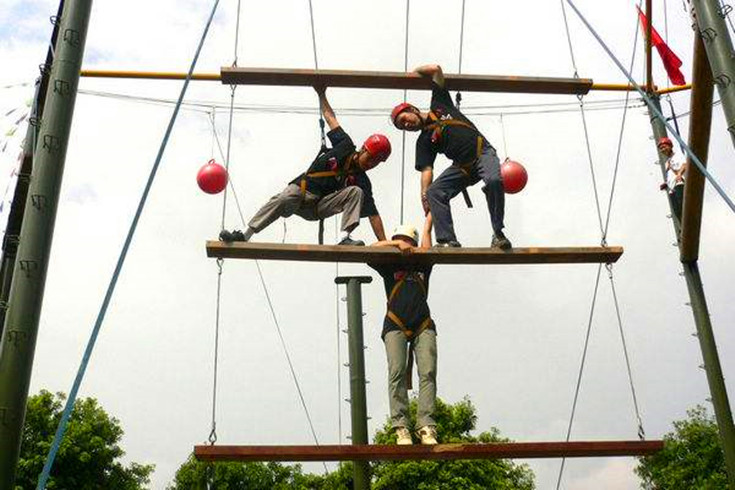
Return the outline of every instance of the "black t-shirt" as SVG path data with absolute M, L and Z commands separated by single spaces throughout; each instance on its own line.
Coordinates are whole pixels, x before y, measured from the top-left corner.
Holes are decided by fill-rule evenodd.
M 430 318 L 430 309 L 427 301 L 429 281 L 433 265 L 403 264 L 367 264 L 378 272 L 383 279 L 387 298 L 389 298 L 394 287 L 400 280 L 404 279 L 403 285 L 399 289 L 388 307 L 404 324 L 407 329 L 415 332 L 427 318 Z M 387 332 L 402 329 L 386 314 L 381 335 L 383 338 Z M 436 329 L 432 320 L 427 328 Z
M 447 89 L 443 88 L 432 82 L 432 97 L 430 109 L 440 120 L 456 119 L 471 124 L 472 128 L 450 125 L 444 126 L 441 134 L 433 129 L 425 129 L 421 131 L 416 144 L 416 161 L 415 168 L 420 171 L 428 167 L 433 167 L 437 154 L 441 153 L 454 162 L 462 164 L 471 162 L 477 158 L 477 137 L 481 135 L 472 122 L 457 109 Z M 427 124 L 431 124 L 430 120 Z
M 312 163 L 308 170 L 292 180 L 291 184 L 301 185 L 301 181 L 305 178 L 307 191 L 319 197 L 323 197 L 327 195 L 338 191 L 347 186 L 355 185 L 361 188 L 363 192 L 363 203 L 361 209 L 361 217 L 367 217 L 379 214 L 374 201 L 371 183 L 365 172 L 361 170 L 356 162 L 351 162 L 356 148 L 351 138 L 340 126 L 326 133 L 333 147 L 320 154 Z M 306 174 L 318 172 L 333 171 L 342 172 L 349 165 L 349 170 L 346 174 L 328 177 L 310 177 Z

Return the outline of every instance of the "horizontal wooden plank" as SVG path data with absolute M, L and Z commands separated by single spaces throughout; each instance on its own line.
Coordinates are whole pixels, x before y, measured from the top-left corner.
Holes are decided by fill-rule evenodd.
M 393 72 L 294 69 L 221 67 L 221 79 L 224 84 L 268 85 L 273 86 L 317 86 L 382 89 L 406 89 L 419 90 L 432 88 L 429 80 L 414 73 Z M 542 93 L 555 94 L 587 94 L 594 83 L 590 79 L 511 76 L 451 74 L 445 74 L 447 88 L 451 90 L 470 92 Z
M 585 441 L 563 442 L 531 442 L 480 444 L 450 444 L 402 446 L 392 445 L 333 445 L 311 446 L 250 446 L 206 445 L 196 446 L 194 450 L 195 457 L 201 461 L 321 461 L 366 460 L 370 461 L 389 460 L 454 460 L 458 459 L 559 458 L 639 456 L 652 454 L 663 449 L 663 441 Z
M 516 248 L 506 251 L 495 248 L 434 248 L 417 251 L 410 255 L 403 255 L 395 248 L 300 244 L 290 244 L 208 241 L 206 245 L 208 257 L 247 259 L 301 261 L 316 262 L 391 263 L 399 262 L 429 264 L 547 264 L 570 263 L 607 263 L 616 262 L 623 253 L 623 247 L 566 247 L 544 248 L 540 247 Z

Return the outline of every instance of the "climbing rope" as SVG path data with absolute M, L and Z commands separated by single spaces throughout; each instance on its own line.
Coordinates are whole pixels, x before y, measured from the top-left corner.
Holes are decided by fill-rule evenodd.
M 700 171 L 707 179 L 726 203 L 731 210 L 735 213 L 735 204 L 722 188 L 699 158 L 669 123 L 665 117 L 652 101 L 651 97 L 647 94 L 633 78 L 629 71 L 623 66 L 604 41 L 571 0 L 565 0 L 572 8 L 586 27 L 615 64 L 626 77 L 630 83 L 639 93 L 648 106 L 650 112 L 657 117 L 677 141 Z
M 82 360 L 68 397 L 53 441 L 41 474 L 38 481 L 37 490 L 45 490 L 49 475 L 62 440 L 85 373 L 107 310 L 113 294 L 141 215 L 168 142 L 182 102 L 186 92 L 220 0 L 215 0 L 180 93 L 178 101 L 169 122 L 131 224 L 101 306 L 91 334 L 84 352 Z
M 466 0 L 462 0 L 461 17 L 460 30 L 458 70 L 458 74 L 462 74 L 463 48 L 464 31 L 465 23 L 465 8 Z M 461 92 L 458 91 L 455 96 L 456 105 L 459 110 L 462 98 Z
M 314 18 L 312 0 L 308 0 L 310 17 L 311 34 L 312 40 L 313 54 L 315 70 L 318 72 L 319 70 L 318 57 L 316 41 Z M 319 109 L 319 125 L 320 129 L 321 145 L 322 151 L 327 147 L 325 131 L 325 122 L 321 113 L 321 106 Z

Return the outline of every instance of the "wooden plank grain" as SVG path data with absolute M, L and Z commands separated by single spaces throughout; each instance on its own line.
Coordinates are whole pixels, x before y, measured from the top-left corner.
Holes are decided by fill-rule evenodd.
M 409 255 L 402 255 L 397 249 L 387 248 L 328 245 L 292 244 L 208 241 L 206 245 L 208 257 L 224 258 L 321 262 L 384 263 L 455 264 L 541 264 L 584 263 L 615 263 L 623 253 L 622 247 L 538 247 L 516 248 L 506 251 L 495 248 L 433 248 L 416 251 Z
M 221 80 L 223 84 L 236 84 L 282 86 L 309 86 L 324 85 L 329 87 L 430 90 L 432 85 L 429 80 L 414 73 L 335 70 L 293 69 L 263 68 L 221 67 Z M 474 92 L 537 93 L 582 95 L 588 93 L 593 84 L 592 79 L 487 75 L 455 74 L 445 74 L 446 86 L 450 90 Z
M 321 461 L 366 460 L 370 461 L 391 460 L 445 460 L 468 459 L 544 458 L 615 457 L 650 455 L 663 449 L 663 440 L 651 441 L 583 441 L 561 442 L 525 442 L 482 444 L 449 444 L 404 446 L 390 445 L 333 445 L 311 446 L 252 446 L 208 445 L 196 446 L 194 451 L 196 458 L 202 461 Z

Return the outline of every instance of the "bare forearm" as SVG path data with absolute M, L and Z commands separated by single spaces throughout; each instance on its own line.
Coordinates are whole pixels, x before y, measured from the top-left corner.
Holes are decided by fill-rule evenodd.
M 386 237 L 383 223 L 380 215 L 375 215 L 369 217 L 370 224 L 376 237 L 380 242 L 386 240 Z
M 340 126 L 335 114 L 326 96 L 325 92 L 319 93 L 320 107 L 321 112 L 330 130 L 332 130 Z
M 430 212 L 426 217 L 424 224 L 424 227 L 422 232 L 421 243 L 421 248 L 430 248 L 432 245 L 431 230 L 432 232 L 433 220 Z
M 433 181 L 433 167 L 427 167 L 421 171 L 421 191 L 422 195 L 426 193 L 429 187 Z
M 420 66 L 414 69 L 414 72 L 422 76 L 432 79 L 438 86 L 443 87 L 445 86 L 445 81 L 442 69 L 440 65 L 436 64 L 429 64 Z
M 399 247 L 399 240 L 382 240 L 371 244 L 371 246 L 376 247 Z

